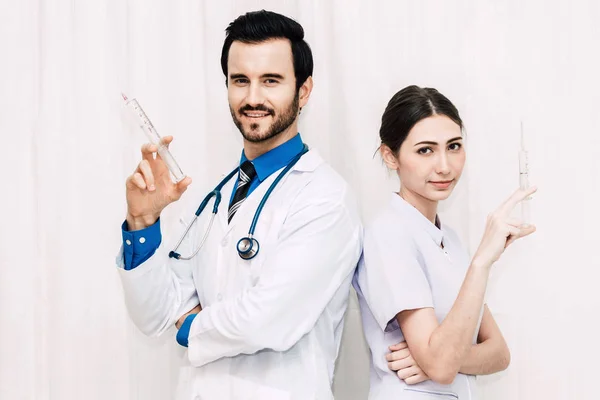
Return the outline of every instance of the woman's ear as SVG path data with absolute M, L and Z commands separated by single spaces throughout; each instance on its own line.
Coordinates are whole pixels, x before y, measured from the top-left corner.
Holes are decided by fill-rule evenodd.
M 386 165 L 389 169 L 396 170 L 399 168 L 398 161 L 397 157 L 387 145 L 382 144 L 380 147 L 380 152 L 383 159 Z

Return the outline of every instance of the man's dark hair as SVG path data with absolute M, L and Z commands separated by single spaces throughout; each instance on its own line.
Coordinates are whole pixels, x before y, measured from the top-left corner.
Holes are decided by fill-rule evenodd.
M 238 41 L 251 44 L 261 43 L 273 39 L 287 39 L 291 42 L 292 57 L 296 82 L 296 91 L 300 88 L 307 78 L 313 75 L 313 61 L 311 49 L 304 39 L 304 31 L 301 25 L 292 19 L 282 15 L 269 11 L 262 10 L 247 13 L 240 16 L 230 23 L 226 30 L 226 37 L 223 45 L 221 59 L 221 66 L 227 82 L 228 76 L 228 70 L 227 65 L 228 61 L 229 49 L 234 41 Z

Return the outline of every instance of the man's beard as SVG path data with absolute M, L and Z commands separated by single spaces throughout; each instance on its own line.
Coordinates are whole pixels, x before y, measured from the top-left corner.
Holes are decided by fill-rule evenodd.
M 256 123 L 251 123 L 249 132 L 245 132 L 242 122 L 230 106 L 230 112 L 235 124 L 241 133 L 245 140 L 255 143 L 266 141 L 278 135 L 287 129 L 295 120 L 298 114 L 299 106 L 299 92 L 297 92 L 291 104 L 278 116 L 276 115 L 274 110 L 263 105 L 262 104 L 254 107 L 247 104 L 239 109 L 238 112 L 240 115 L 248 111 L 262 111 L 267 112 L 275 119 L 267 129 L 266 133 L 259 135 L 260 124 Z

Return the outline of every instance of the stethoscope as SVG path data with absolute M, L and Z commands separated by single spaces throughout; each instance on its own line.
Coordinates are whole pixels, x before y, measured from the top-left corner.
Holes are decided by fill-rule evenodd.
M 179 260 L 189 260 L 196 256 L 204 244 L 210 231 L 221 200 L 221 188 L 239 172 L 239 166 L 232 171 L 216 186 L 214 190 L 207 195 L 201 203 L 193 219 L 189 224 L 173 250 L 169 252 L 169 257 Z M 304 145 L 302 151 L 292 159 L 289 163 L 279 174 L 268 189 L 262 199 L 257 208 L 247 236 L 240 239 L 237 243 L 237 250 L 240 257 L 245 260 L 249 260 L 253 258 L 258 254 L 260 247 L 259 242 L 253 237 L 258 219 L 267 200 L 275 187 L 284 176 L 299 160 L 309 150 L 307 145 Z M 211 218 L 207 229 L 198 247 L 190 257 L 182 257 L 177 251 L 179 247 L 203 210 L 214 195 L 215 198 Z

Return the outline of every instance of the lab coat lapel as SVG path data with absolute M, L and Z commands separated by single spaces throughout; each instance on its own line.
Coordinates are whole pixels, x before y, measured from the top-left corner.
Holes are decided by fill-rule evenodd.
M 221 231 L 226 235 L 229 231 L 230 228 L 227 220 L 229 205 L 232 193 L 233 188 L 238 177 L 234 177 L 222 188 L 221 193 L 221 202 L 218 210 L 216 219 L 217 219 L 221 226 Z

